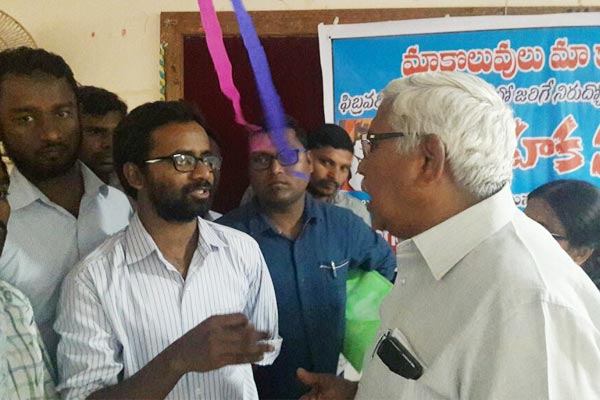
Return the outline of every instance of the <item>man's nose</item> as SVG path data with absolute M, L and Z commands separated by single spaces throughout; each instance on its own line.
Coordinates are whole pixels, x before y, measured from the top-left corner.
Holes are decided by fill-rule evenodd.
M 113 143 L 113 136 L 112 132 L 108 132 L 104 134 L 103 133 L 101 143 L 102 149 L 103 149 L 107 150 L 112 149 Z
M 284 173 L 284 168 L 277 159 L 273 159 L 272 164 L 271 162 L 270 171 L 274 174 Z
M 40 120 L 38 128 L 39 136 L 40 140 L 48 142 L 54 142 L 62 140 L 63 133 L 60 128 L 58 123 L 53 116 L 43 116 Z
M 214 178 L 214 173 L 212 168 L 200 161 L 199 161 L 194 169 L 190 173 L 192 177 L 196 180 L 209 180 L 212 184 L 212 182 Z
M 338 184 L 342 184 L 346 181 L 348 176 L 347 172 L 342 170 L 341 168 L 334 167 L 329 169 L 328 173 L 328 177 L 333 180 Z

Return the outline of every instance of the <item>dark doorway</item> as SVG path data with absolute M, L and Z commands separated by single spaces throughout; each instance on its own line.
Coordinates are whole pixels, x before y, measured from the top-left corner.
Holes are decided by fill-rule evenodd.
M 247 168 L 247 136 L 245 131 L 234 122 L 234 113 L 230 102 L 221 92 L 204 37 L 200 36 L 189 36 L 184 39 L 184 87 L 185 99 L 197 105 L 205 115 L 208 123 L 219 135 L 223 144 L 224 163 L 221 175 L 221 180 L 213 208 L 220 212 L 226 212 L 238 206 L 240 198 L 248 185 Z M 301 126 L 308 130 L 314 129 L 324 122 L 322 84 L 318 36 L 295 36 L 293 37 L 260 37 L 268 59 L 274 83 L 282 101 L 286 113 L 298 120 Z M 226 48 L 233 67 L 234 81 L 242 97 L 242 108 L 248 122 L 257 123 L 263 118 L 261 107 L 247 53 L 239 36 L 231 36 L 224 39 Z

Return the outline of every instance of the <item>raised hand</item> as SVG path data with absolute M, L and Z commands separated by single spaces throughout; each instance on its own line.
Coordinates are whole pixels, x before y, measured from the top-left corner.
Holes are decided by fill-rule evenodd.
M 235 314 L 212 316 L 191 330 L 175 342 L 173 348 L 176 352 L 172 358 L 177 369 L 184 373 L 192 371 L 203 372 L 217 369 L 227 365 L 237 364 L 252 363 L 262 360 L 265 352 L 273 351 L 273 346 L 258 342 L 269 338 L 269 333 L 256 331 L 244 314 Z

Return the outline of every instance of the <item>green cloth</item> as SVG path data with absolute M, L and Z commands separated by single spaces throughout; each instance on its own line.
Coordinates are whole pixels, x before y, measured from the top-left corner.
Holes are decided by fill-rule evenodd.
M 380 325 L 379 310 L 382 301 L 391 291 L 393 284 L 376 271 L 366 271 L 358 269 L 349 271 L 349 278 L 347 282 L 347 298 L 345 314 L 345 333 L 343 353 L 345 357 L 359 373 L 362 369 L 364 355 L 374 341 Z

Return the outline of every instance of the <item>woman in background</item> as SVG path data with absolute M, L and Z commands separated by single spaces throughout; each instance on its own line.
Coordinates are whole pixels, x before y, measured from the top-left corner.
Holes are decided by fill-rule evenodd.
M 544 226 L 578 265 L 582 267 L 598 287 L 600 288 L 600 239 L 600 189 L 588 182 L 576 180 L 557 180 L 545 184 L 535 189 L 528 196 L 528 200 L 525 212 L 528 216 Z

